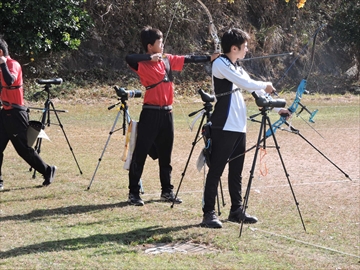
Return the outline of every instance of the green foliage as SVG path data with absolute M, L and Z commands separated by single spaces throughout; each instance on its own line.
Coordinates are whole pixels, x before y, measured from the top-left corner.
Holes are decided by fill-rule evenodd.
M 346 0 L 348 1 L 341 1 L 341 3 L 337 10 L 336 15 L 334 21 L 334 27 L 337 32 L 338 41 L 346 44 L 350 47 L 353 48 L 359 62 L 360 62 L 360 30 L 359 26 L 360 24 L 360 3 L 356 1 Z
M 210 20 L 198 1 L 190 0 L 99 0 L 95 1 L 77 0 L 5 0 L 0 2 L 0 35 L 4 34 L 10 46 L 10 54 L 22 64 L 25 80 L 57 76 L 80 85 L 102 83 L 111 84 L 115 83 L 133 84 L 137 78 L 127 66 L 123 56 L 129 53 L 141 53 L 143 50 L 140 43 L 139 34 L 143 26 L 150 25 L 160 29 L 166 38 L 165 52 L 176 54 L 210 54 L 213 50 L 213 41 L 208 30 Z M 301 50 L 318 27 L 323 24 L 329 25 L 319 33 L 316 44 L 314 67 L 311 72 L 317 75 L 316 85 L 311 85 L 315 80 L 309 82 L 309 88 L 313 86 L 316 92 L 330 92 L 335 91 L 333 84 L 351 83 L 346 72 L 360 60 L 359 2 L 350 0 L 323 1 L 317 0 L 307 1 L 304 7 L 299 9 L 296 5 L 297 1 L 273 0 L 232 1 L 228 0 L 201 0 L 209 10 L 212 16 L 220 38 L 223 32 L 232 27 L 238 27 L 247 31 L 251 36 L 248 57 L 266 55 L 293 51 L 295 56 L 244 62 L 245 69 L 256 79 L 267 80 L 276 82 L 298 54 L 302 54 L 278 88 L 292 89 L 307 71 L 310 64 L 312 43 L 303 53 Z M 186 65 L 183 72 L 174 74 L 178 92 L 184 93 L 188 92 L 185 83 L 196 84 L 207 84 L 210 65 Z M 342 89 L 350 90 L 345 85 Z
M 0 8 L 2 11 L 0 18 L 0 32 L 8 42 L 11 52 L 23 56 L 37 55 L 46 52 L 54 51 L 73 50 L 78 48 L 82 40 L 84 40 L 92 24 L 91 19 L 87 12 L 82 7 L 86 0 L 5 0 L 0 3 Z

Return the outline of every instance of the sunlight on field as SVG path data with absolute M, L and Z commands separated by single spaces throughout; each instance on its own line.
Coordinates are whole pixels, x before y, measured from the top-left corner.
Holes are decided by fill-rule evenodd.
M 310 110 L 320 109 L 311 127 L 299 117 L 293 117 L 291 123 L 302 135 L 279 130 L 275 134 L 294 195 L 291 190 L 272 138 L 267 139 L 267 152 L 261 164 L 257 159 L 247 210 L 259 218 L 259 223 L 250 226 L 244 225 L 243 234 L 239 239 L 239 225 L 226 221 L 230 207 L 225 170 L 222 180 L 223 197 L 219 201 L 220 218 L 224 223 L 223 229 L 215 230 L 198 227 L 202 217 L 201 206 L 205 172 L 196 170 L 196 161 L 202 148 L 202 141 L 198 142 L 195 137 L 201 118 L 194 123 L 193 131 L 188 128 L 195 119 L 187 115 L 204 107 L 200 99 L 178 100 L 174 103 L 175 139 L 172 160 L 172 177 L 175 190 L 185 203 L 172 207 L 168 204 L 160 202 L 160 187 L 157 162 L 148 157 L 142 178 L 145 192 L 142 197 L 145 202 L 145 207 L 127 206 L 128 180 L 127 173 L 120 159 L 124 151 L 123 118 L 117 106 L 111 110 L 107 108 L 117 100 L 108 100 L 91 104 L 72 104 L 61 102 L 56 103 L 56 108 L 69 110 L 59 115 L 70 145 L 66 141 L 62 130 L 55 117 L 51 116 L 51 126 L 44 129 L 52 141 L 42 141 L 41 154 L 45 161 L 58 166 L 55 182 L 46 188 L 40 187 L 42 180 L 39 174 L 34 180 L 27 164 L 18 157 L 11 144 L 6 148 L 3 169 L 5 188 L 1 193 L 0 269 L 226 269 L 359 269 L 360 251 L 359 241 L 360 209 L 359 171 L 360 129 L 359 97 L 354 97 L 349 101 L 338 102 L 319 97 L 318 102 L 312 100 L 307 104 Z M 204 253 L 160 252 L 156 255 L 144 252 L 160 245 L 175 247 L 179 245 L 206 247 L 213 252 Z M 248 148 L 255 144 L 259 134 L 259 123 L 249 121 L 247 140 Z M 250 168 L 253 162 L 254 150 L 247 152 L 243 177 L 243 190 L 248 184 Z M 128 101 L 130 115 L 137 121 L 140 110 L 140 101 L 134 99 Z M 252 99 L 248 99 L 248 116 L 258 112 Z M 31 111 L 30 119 L 39 119 L 41 112 Z M 266 175 L 260 174 L 260 165 L 269 168 Z M 306 233 L 302 227 L 299 211 L 305 223 Z M 270 113 L 271 122 L 279 117 L 274 113 Z M 74 157 L 78 160 L 82 175 L 76 164 Z M 195 140 L 193 155 L 189 155 Z M 185 172 L 185 165 L 189 158 L 189 164 Z M 307 115 L 302 116 L 306 121 Z

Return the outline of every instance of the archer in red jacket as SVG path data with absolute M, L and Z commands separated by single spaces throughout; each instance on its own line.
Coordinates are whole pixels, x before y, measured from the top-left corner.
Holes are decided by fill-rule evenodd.
M 28 109 L 24 106 L 23 91 L 23 84 L 22 69 L 19 63 L 10 57 L 8 51 L 8 46 L 5 40 L 0 37 L 0 76 L 1 98 L 2 108 L 0 112 L 0 190 L 3 189 L 2 169 L 3 157 L 4 157 L 3 153 L 10 140 L 19 155 L 33 168 L 44 176 L 44 181 L 42 184 L 45 186 L 50 185 L 55 176 L 56 166 L 51 166 L 45 163 L 34 149 L 28 145 L 27 138 L 27 131 L 29 124 L 29 120 Z

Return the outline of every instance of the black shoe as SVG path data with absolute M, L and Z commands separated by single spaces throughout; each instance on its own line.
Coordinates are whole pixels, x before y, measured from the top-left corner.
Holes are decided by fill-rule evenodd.
M 181 204 L 183 202 L 180 198 L 176 197 L 176 199 L 174 193 L 172 191 L 168 193 L 162 193 L 160 199 L 162 201 L 168 202 L 172 202 L 176 204 Z
M 235 211 L 230 211 L 229 215 L 228 220 L 234 222 L 241 223 L 242 219 L 244 223 L 253 224 L 251 223 L 255 223 L 259 220 L 257 218 L 249 215 L 245 212 L 245 217 L 244 215 L 242 206 Z
M 0 180 L 0 190 L 3 190 L 4 188 L 3 180 Z
M 203 227 L 214 228 L 222 228 L 222 224 L 218 218 L 217 217 L 214 210 L 209 212 L 204 213 L 202 223 L 199 225 Z
M 54 181 L 55 175 L 57 168 L 56 166 L 50 166 L 47 173 L 44 175 L 44 179 L 45 179 L 43 183 L 42 184 L 43 186 L 47 186 L 51 184 Z
M 143 200 L 141 198 L 138 194 L 129 193 L 128 199 L 128 203 L 131 205 L 138 206 L 143 206 L 144 204 Z

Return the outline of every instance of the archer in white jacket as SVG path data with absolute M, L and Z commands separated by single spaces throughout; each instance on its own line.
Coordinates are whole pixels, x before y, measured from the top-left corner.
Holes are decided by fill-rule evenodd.
M 242 67 L 237 64 L 237 60 L 244 58 L 248 50 L 247 43 L 249 36 L 246 32 L 236 28 L 226 31 L 221 40 L 221 44 L 224 54 L 217 58 L 212 65 L 212 77 L 216 100 L 214 111 L 210 118 L 211 124 L 211 130 L 212 146 L 209 170 L 206 179 L 204 194 L 203 219 L 201 225 L 206 227 L 215 228 L 221 228 L 222 224 L 217 217 L 215 213 L 215 201 L 220 178 L 229 159 L 233 157 L 237 157 L 229 162 L 228 185 L 231 201 L 231 208 L 228 220 L 235 222 L 256 223 L 258 218 L 248 215 L 245 211 L 245 217 L 242 207 L 241 187 L 242 183 L 242 173 L 246 148 L 246 108 L 244 100 L 240 90 L 245 90 L 251 93 L 254 91 L 260 96 L 272 93 L 276 91 L 271 82 L 258 81 L 251 79 L 249 75 Z M 273 108 L 280 114 L 290 114 L 287 109 L 279 108 Z

